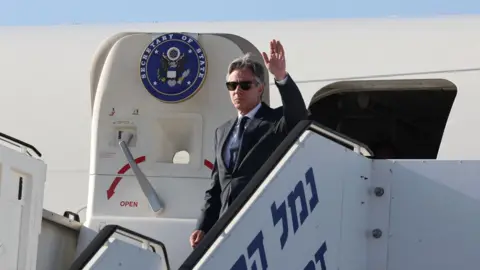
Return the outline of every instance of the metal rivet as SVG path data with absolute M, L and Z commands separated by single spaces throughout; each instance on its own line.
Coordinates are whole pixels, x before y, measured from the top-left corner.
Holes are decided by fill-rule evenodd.
M 379 238 L 382 236 L 382 232 L 381 230 L 377 228 L 377 229 L 372 230 L 372 235 L 373 237 L 378 239 Z
M 384 189 L 380 187 L 376 187 L 374 190 L 375 195 L 378 197 L 380 197 L 384 195 Z

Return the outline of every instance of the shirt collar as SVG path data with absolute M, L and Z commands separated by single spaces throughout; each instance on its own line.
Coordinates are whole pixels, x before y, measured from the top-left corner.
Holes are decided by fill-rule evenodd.
M 261 106 L 261 103 L 258 103 L 256 107 L 255 107 L 249 112 L 245 115 L 243 116 L 247 116 L 249 119 L 253 119 L 256 113 L 257 113 Z M 239 112 L 238 114 L 238 118 L 241 119 L 243 117 Z

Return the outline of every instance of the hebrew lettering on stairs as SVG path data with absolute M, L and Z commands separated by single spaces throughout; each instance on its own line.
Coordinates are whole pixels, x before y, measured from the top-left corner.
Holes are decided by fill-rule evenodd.
M 283 227 L 279 236 L 279 250 L 283 250 L 287 243 L 288 239 L 298 231 L 306 221 L 308 217 L 315 209 L 319 202 L 317 187 L 313 169 L 309 168 L 305 173 L 304 178 L 298 181 L 293 189 L 281 203 L 273 202 L 270 207 L 273 228 L 266 228 L 270 230 L 278 226 Z M 272 249 L 272 238 L 269 242 L 264 239 L 264 231 L 260 230 L 250 242 L 245 251 L 241 254 L 233 265 L 229 270 L 267 270 L 269 265 L 268 262 L 268 252 L 267 247 Z M 305 265 L 304 270 L 318 270 L 316 269 L 327 270 L 324 256 L 327 250 L 326 242 L 323 242 L 312 257 L 315 257 Z M 293 234 L 289 236 L 289 229 L 290 225 L 293 229 Z
M 310 191 L 311 189 L 312 196 L 309 202 L 310 210 L 310 212 L 313 212 L 315 208 L 319 201 L 317 187 L 316 188 L 315 178 L 313 173 L 313 169 L 310 167 L 305 174 L 306 183 L 310 186 Z
M 285 201 L 282 203 L 279 208 L 276 207 L 276 203 L 274 202 L 272 203 L 271 208 L 271 212 L 274 228 L 281 219 L 282 222 L 282 226 L 283 230 L 281 235 L 280 238 L 280 243 L 282 251 L 284 247 L 288 237 L 288 223 L 286 205 Z
M 319 201 L 313 169 L 310 167 L 305 174 L 305 184 L 310 188 L 311 195 L 309 202 L 310 212 L 307 208 L 307 202 L 304 185 L 304 181 L 300 180 L 297 183 L 293 191 L 287 196 L 287 200 L 291 215 L 293 231 L 294 234 L 305 221 L 309 214 L 313 212 Z M 273 202 L 271 206 L 271 214 L 274 227 L 282 220 L 282 233 L 280 236 L 280 240 L 281 248 L 283 249 L 288 239 L 289 226 L 285 200 L 283 201 L 277 209 L 276 202 Z M 297 205 L 300 205 L 300 211 L 296 210 L 298 209 Z
M 293 191 L 289 194 L 287 199 L 291 214 L 292 220 L 293 229 L 294 235 L 299 227 L 301 224 L 302 225 L 308 216 L 308 212 L 305 194 L 304 186 L 302 181 L 299 181 L 296 185 Z M 300 209 L 301 209 L 299 213 L 297 213 L 297 200 L 300 204 Z M 300 225 L 299 224 L 300 221 Z
M 320 263 L 320 270 L 327 270 L 325 261 L 325 257 L 324 257 L 327 250 L 326 242 L 323 242 L 323 243 L 317 251 L 315 252 L 314 257 L 315 261 L 311 260 L 308 263 L 304 269 L 305 270 L 317 270 L 317 264 Z
M 252 261 L 250 269 L 247 265 L 247 260 L 243 254 L 239 258 L 232 267 L 231 270 L 266 270 L 268 267 L 268 263 L 266 258 L 266 254 L 263 239 L 264 241 L 263 233 L 261 230 L 250 243 L 247 248 L 248 259 L 251 259 L 257 251 L 260 259 L 260 268 L 258 268 L 256 259 Z

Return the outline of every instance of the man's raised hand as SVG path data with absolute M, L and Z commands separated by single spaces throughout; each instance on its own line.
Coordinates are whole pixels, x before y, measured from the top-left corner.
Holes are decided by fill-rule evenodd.
M 283 80 L 287 75 L 286 69 L 285 52 L 282 44 L 278 41 L 274 39 L 270 43 L 270 54 L 268 55 L 264 52 L 262 53 L 265 64 L 270 73 L 274 76 L 277 81 Z

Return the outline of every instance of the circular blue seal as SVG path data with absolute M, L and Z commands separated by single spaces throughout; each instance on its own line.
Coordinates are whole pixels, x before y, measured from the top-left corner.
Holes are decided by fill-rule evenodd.
M 143 52 L 140 63 L 140 75 L 144 86 L 151 95 L 164 102 L 174 103 L 184 101 L 195 95 L 202 86 L 206 78 L 207 68 L 207 62 L 206 55 L 197 40 L 187 35 L 179 33 L 169 33 L 158 37 L 151 42 Z

